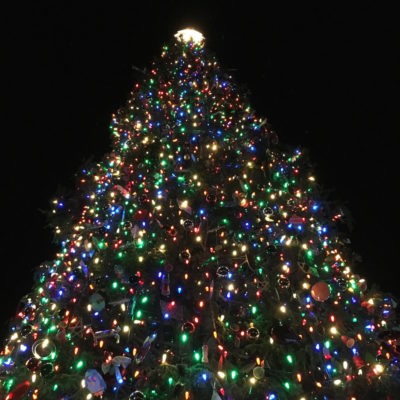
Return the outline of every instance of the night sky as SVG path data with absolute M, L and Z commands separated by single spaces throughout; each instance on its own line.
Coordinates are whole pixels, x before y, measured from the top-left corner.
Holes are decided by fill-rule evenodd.
M 2 219 L 0 300 L 1 304 L 0 335 L 4 335 L 7 319 L 13 315 L 18 301 L 32 286 L 33 269 L 43 261 L 52 259 L 57 249 L 52 242 L 52 235 L 40 210 L 48 209 L 59 188 L 73 189 L 74 175 L 86 159 L 97 160 L 110 149 L 109 121 L 113 112 L 124 103 L 132 87 L 143 76 L 136 68 L 148 67 L 177 30 L 190 26 L 205 34 L 207 47 L 216 54 L 224 69 L 231 73 L 237 82 L 249 89 L 251 104 L 260 116 L 266 117 L 283 142 L 308 148 L 316 168 L 316 177 L 331 194 L 331 198 L 341 201 L 351 212 L 354 222 L 351 245 L 364 261 L 352 268 L 368 281 L 395 295 L 400 295 L 399 234 L 399 147 L 395 142 L 395 118 L 398 114 L 398 93 L 394 91 L 399 69 L 395 62 L 399 47 L 394 10 L 365 6 L 351 10 L 347 8 L 289 7 L 260 9 L 256 2 L 245 1 L 241 7 L 231 7 L 232 2 L 194 3 L 198 6 L 173 1 L 147 2 L 139 7 L 134 1 L 129 7 L 115 1 L 104 7 L 94 3 L 93 7 L 30 5 L 3 12 L 2 63 L 7 69 L 2 75 L 2 100 L 6 107 L 1 126 L 1 205 Z

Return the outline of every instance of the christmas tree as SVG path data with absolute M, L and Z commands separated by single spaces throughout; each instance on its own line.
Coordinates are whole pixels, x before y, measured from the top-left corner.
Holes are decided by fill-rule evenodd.
M 126 104 L 112 118 L 110 129 L 114 148 L 98 163 L 81 169 L 75 194 L 53 201 L 52 220 L 59 251 L 54 260 L 40 265 L 35 275 L 35 287 L 21 300 L 0 357 L 0 395 L 2 399 L 157 399 L 268 400 L 299 399 L 394 399 L 400 387 L 397 305 L 393 297 L 368 289 L 365 280 L 352 272 L 354 261 L 345 227 L 346 217 L 340 207 L 327 200 L 316 181 L 305 151 L 282 146 L 264 118 L 257 117 L 246 96 L 206 49 L 203 34 L 190 29 L 179 31 L 133 90 Z

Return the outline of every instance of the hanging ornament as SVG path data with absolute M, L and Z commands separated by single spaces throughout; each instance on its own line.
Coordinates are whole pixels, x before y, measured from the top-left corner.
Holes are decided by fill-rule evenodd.
M 43 377 L 47 377 L 53 374 L 54 370 L 53 364 L 48 362 L 40 365 L 40 373 Z
M 357 283 L 357 287 L 363 292 L 366 292 L 367 288 L 367 283 L 365 279 L 359 279 Z
M 176 237 L 178 232 L 176 228 L 172 226 L 168 231 L 168 234 L 172 237 Z
M 254 327 L 250 327 L 247 331 L 247 337 L 252 340 L 255 340 L 259 338 L 260 334 L 259 330 L 258 329 Z
M 222 278 L 227 278 L 229 274 L 230 270 L 228 266 L 222 265 L 217 268 L 216 273 L 217 277 Z
M 321 281 L 314 284 L 311 289 L 311 294 L 314 300 L 321 302 L 323 302 L 327 300 L 330 296 L 330 290 L 329 286 L 326 282 L 322 281 Z
M 32 325 L 28 325 L 30 324 L 26 325 L 25 325 L 22 327 L 20 332 L 23 337 L 27 337 L 32 331 Z
M 360 356 L 356 355 L 353 356 L 353 361 L 357 369 L 361 369 L 365 364 L 363 360 L 362 360 Z
M 20 383 L 11 391 L 9 393 L 5 398 L 11 400 L 21 400 L 26 397 L 25 396 L 29 390 L 30 386 L 30 382 L 27 380 Z M 0 394 L 1 396 L 1 391 Z
M 280 288 L 285 289 L 289 288 L 290 286 L 290 281 L 286 276 L 282 275 L 278 278 L 278 284 Z
M 202 353 L 201 362 L 203 363 L 207 363 L 209 362 L 208 355 L 208 346 L 209 345 L 205 344 L 202 347 Z
M 85 386 L 90 392 L 92 394 L 96 397 L 102 396 L 106 388 L 106 385 L 104 380 L 102 376 L 98 371 L 94 369 L 91 369 L 86 371 L 85 376 Z
M 194 227 L 194 222 L 191 220 L 188 219 L 183 222 L 183 226 L 186 231 L 191 231 Z
M 156 339 L 157 335 L 155 333 L 150 336 L 147 337 L 143 343 L 142 347 L 140 348 L 135 357 L 135 363 L 138 364 L 142 363 L 146 357 L 151 347 L 152 342 Z
M 140 227 L 139 226 L 135 224 L 131 229 L 131 234 L 133 239 L 137 239 L 139 236 Z
M 336 281 L 339 287 L 342 291 L 347 289 L 347 282 L 345 278 L 338 278 Z
M 342 342 L 347 346 L 345 347 L 352 348 L 355 344 L 355 340 L 353 338 L 343 335 L 341 337 Z
M 291 216 L 288 222 L 289 222 L 289 224 L 297 225 L 301 225 L 304 224 L 304 218 L 301 217 L 296 215 L 292 215 L 294 216 Z
M 98 312 L 102 311 L 105 307 L 105 299 L 99 293 L 95 293 L 89 297 L 89 303 L 94 311 L 97 312 Z
M 42 360 L 46 360 L 50 358 L 52 353 L 55 352 L 56 348 L 55 344 L 49 339 L 47 338 L 42 338 L 44 339 L 39 339 L 33 343 L 32 348 L 32 353 L 37 359 Z
M 195 329 L 195 325 L 192 322 L 188 321 L 182 325 L 182 331 L 188 333 L 193 333 Z
M 94 346 L 97 346 L 99 340 L 102 339 L 110 337 L 114 338 L 116 341 L 116 343 L 119 343 L 120 337 L 119 332 L 120 334 L 121 329 L 120 327 L 116 327 L 118 328 L 94 332 L 92 328 L 87 328 L 89 329 L 85 330 L 93 336 L 93 342 Z
M 132 227 L 132 223 L 129 221 L 125 221 L 123 224 L 123 229 L 126 230 L 130 230 Z
M 25 365 L 27 368 L 28 369 L 33 372 L 37 371 L 39 367 L 40 361 L 39 359 L 35 357 L 31 357 L 26 361 Z
M 259 380 L 263 379 L 265 375 L 265 371 L 263 367 L 257 366 L 253 369 L 253 376 L 258 380 Z
M 207 193 L 206 198 L 206 202 L 210 204 L 215 204 L 217 201 L 217 196 L 215 194 L 211 193 Z
M 137 390 L 135 391 L 134 392 L 130 394 L 129 399 L 130 400 L 144 400 L 145 398 L 144 394 L 141 391 Z
M 191 254 L 189 250 L 187 249 L 185 250 L 184 250 L 179 253 L 179 257 L 182 262 L 189 263 L 189 262 L 191 258 Z
M 270 207 L 265 207 L 261 209 L 262 215 L 263 215 L 265 220 L 271 222 L 273 221 L 272 216 L 273 218 L 274 213 L 273 209 Z

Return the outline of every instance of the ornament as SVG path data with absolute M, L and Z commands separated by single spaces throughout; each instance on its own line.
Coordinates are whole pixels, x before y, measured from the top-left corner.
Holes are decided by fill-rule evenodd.
M 21 334 L 23 337 L 27 337 L 32 331 L 32 326 L 30 325 L 24 325 L 21 329 Z
M 281 275 L 278 279 L 278 284 L 280 287 L 281 288 L 286 289 L 290 287 L 290 280 L 285 276 Z
M 217 201 L 217 197 L 216 195 L 212 193 L 208 193 L 206 196 L 206 202 L 210 204 L 215 204 Z
M 357 287 L 363 292 L 365 292 L 367 289 L 367 283 L 365 279 L 359 279 L 357 283 Z
M 180 252 L 179 255 L 180 260 L 186 263 L 190 263 L 189 262 L 191 258 L 191 254 L 189 250 L 187 249 Z
M 311 294 L 314 300 L 321 302 L 323 302 L 327 300 L 330 296 L 330 290 L 329 286 L 326 282 L 322 281 L 321 281 L 314 284 L 311 289 Z
M 176 228 L 175 227 L 171 227 L 168 231 L 168 234 L 172 237 L 176 237 L 178 232 Z
M 106 389 L 106 385 L 104 380 L 102 376 L 98 371 L 94 369 L 91 369 L 86 371 L 85 376 L 85 387 L 95 396 L 102 396 L 105 389 Z
M 141 391 L 137 390 L 135 391 L 134 392 L 130 394 L 129 399 L 130 400 L 144 400 L 145 398 L 144 394 Z
M 253 370 L 253 375 L 256 379 L 260 380 L 264 378 L 265 374 L 265 372 L 264 368 L 260 367 L 261 366 L 256 366 Z
M 91 327 L 87 329 L 87 332 L 91 334 L 93 337 L 93 342 L 94 346 L 97 346 L 99 340 L 105 338 L 112 337 L 116 339 L 116 343 L 119 343 L 120 337 L 119 332 L 120 334 L 121 328 L 119 327 L 112 329 L 94 332 L 92 328 Z
M 260 334 L 259 330 L 258 329 L 254 327 L 250 327 L 247 331 L 247 337 L 252 340 L 255 340 L 259 338 Z
M 132 223 L 129 221 L 125 221 L 123 224 L 123 228 L 126 230 L 130 230 L 132 227 Z
M 151 347 L 152 342 L 156 339 L 157 335 L 156 333 L 155 333 L 150 336 L 147 337 L 143 343 L 142 347 L 139 350 L 135 357 L 135 363 L 138 364 L 142 363 L 146 357 Z
M 289 220 L 289 224 L 297 225 L 301 225 L 304 224 L 304 218 L 300 217 L 296 215 L 293 215 Z
M 54 371 L 53 364 L 52 364 L 48 362 L 40 365 L 40 372 L 43 377 L 47 377 L 51 375 Z
M 345 347 L 352 348 L 355 344 L 355 340 L 353 338 L 343 335 L 341 337 L 342 342 L 347 346 Z
M 217 277 L 222 278 L 227 278 L 229 274 L 230 271 L 228 266 L 223 266 L 225 265 L 218 267 L 216 273 Z
M 32 357 L 26 361 L 25 365 L 29 370 L 33 372 L 38 370 L 40 362 L 38 358 Z
M 207 363 L 209 362 L 208 355 L 208 346 L 209 345 L 205 344 L 202 347 L 202 353 L 201 362 L 203 363 Z
M 89 302 L 95 312 L 99 312 L 103 310 L 105 307 L 105 301 L 103 297 L 99 293 L 95 293 L 89 297 Z
M 263 207 L 261 211 L 266 221 L 273 221 L 272 217 L 274 214 L 274 212 L 272 208 L 270 207 Z
M 15 400 L 22 400 L 28 391 L 30 387 L 30 382 L 27 380 L 20 383 L 11 391 L 9 393 L 6 397 L 6 399 Z M 0 394 L 1 396 L 1 391 Z
M 52 353 L 55 352 L 56 348 L 55 344 L 49 339 L 47 338 L 43 338 L 45 339 L 39 339 L 33 343 L 32 348 L 32 353 L 37 359 L 42 360 L 46 360 L 50 358 Z
M 338 287 L 339 285 L 340 290 L 346 290 L 347 288 L 347 282 L 345 278 L 338 278 L 337 281 Z
M 188 333 L 193 333 L 195 329 L 195 325 L 189 321 L 186 321 L 182 326 L 182 331 Z
M 116 380 L 119 384 L 123 384 L 123 379 L 120 371 L 120 367 L 124 368 L 125 370 L 130 363 L 131 363 L 131 359 L 129 357 L 123 356 L 117 356 L 112 359 L 111 364 L 112 364 L 114 368 L 114 372 Z
M 184 221 L 183 226 L 186 231 L 190 231 L 192 230 L 194 226 L 194 222 L 191 220 L 188 219 Z
M 353 361 L 357 369 L 361 369 L 365 364 L 363 360 L 362 360 L 360 356 L 356 355 L 353 356 Z

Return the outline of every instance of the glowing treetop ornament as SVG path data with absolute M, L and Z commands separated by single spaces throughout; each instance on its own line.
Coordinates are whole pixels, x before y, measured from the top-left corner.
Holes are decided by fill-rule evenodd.
M 194 44 L 198 44 L 198 45 L 203 43 L 205 38 L 201 32 L 195 30 L 190 28 L 185 28 L 187 29 L 180 30 L 174 35 L 176 39 L 180 42 L 188 43 L 189 42 L 193 42 Z

